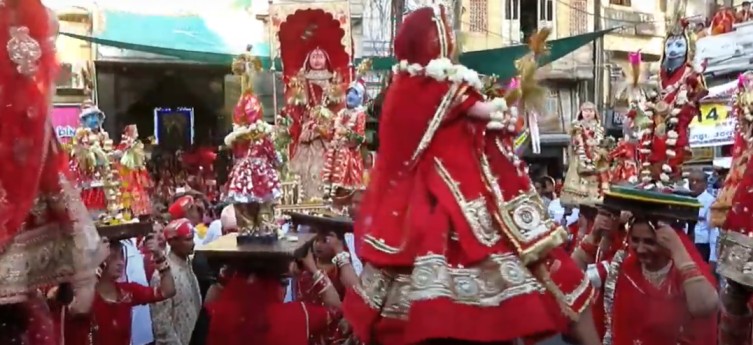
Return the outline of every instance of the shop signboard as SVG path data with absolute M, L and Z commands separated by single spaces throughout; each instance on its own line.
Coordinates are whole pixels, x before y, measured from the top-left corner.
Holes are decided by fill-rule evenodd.
M 80 106 L 76 105 L 56 105 L 53 107 L 52 118 L 52 123 L 54 132 L 62 144 L 68 143 L 75 134 L 76 129 L 79 125 Z
M 700 105 L 700 113 L 690 122 L 690 145 L 692 148 L 701 147 L 709 147 L 727 145 L 732 144 L 734 140 L 734 131 L 736 123 L 736 119 L 732 114 L 732 108 L 726 103 L 705 103 Z

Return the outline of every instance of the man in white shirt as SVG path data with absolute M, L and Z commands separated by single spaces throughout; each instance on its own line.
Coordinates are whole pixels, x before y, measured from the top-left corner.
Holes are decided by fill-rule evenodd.
M 131 282 L 144 286 L 149 286 L 146 275 L 144 263 L 144 256 L 137 247 L 135 239 L 122 240 L 126 261 L 125 274 L 124 281 Z M 131 334 L 132 336 L 131 345 L 144 345 L 152 343 L 154 340 L 152 329 L 152 323 L 149 305 L 141 305 L 132 307 L 132 317 Z
M 717 246 L 715 242 L 718 235 L 718 229 L 712 227 L 709 222 L 710 207 L 715 200 L 714 196 L 709 193 L 707 189 L 707 176 L 703 171 L 697 170 L 691 173 L 689 177 L 689 186 L 692 193 L 697 199 L 701 205 L 699 212 L 699 218 L 694 228 L 692 233 L 696 247 L 705 261 L 710 261 L 713 247 Z
M 561 205 L 560 199 L 557 198 L 552 200 L 549 204 L 548 209 L 548 213 L 551 219 L 565 227 L 567 227 L 574 223 L 578 222 L 579 212 L 579 208 L 571 208 L 569 209 Z

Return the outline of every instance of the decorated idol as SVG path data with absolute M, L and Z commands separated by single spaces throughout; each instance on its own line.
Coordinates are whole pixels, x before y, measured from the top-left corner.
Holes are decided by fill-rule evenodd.
M 105 188 L 111 183 L 112 173 L 110 157 L 113 148 L 108 133 L 101 127 L 106 116 L 100 109 L 89 100 L 83 104 L 79 117 L 80 123 L 71 142 L 71 151 L 70 168 L 77 181 L 77 185 L 81 190 L 81 196 L 86 206 L 91 212 L 98 213 L 108 210 L 116 196 L 111 193 L 111 188 Z
M 333 122 L 331 140 L 327 148 L 322 176 L 324 181 L 326 194 L 333 195 L 340 189 L 351 191 L 359 189 L 363 186 L 364 164 L 362 146 L 365 142 L 366 109 L 363 105 L 366 95 L 365 83 L 361 80 L 352 82 L 346 93 L 346 107 L 339 111 Z
M 224 198 L 234 206 L 240 232 L 253 238 L 263 238 L 271 240 L 277 237 L 276 229 L 269 222 L 271 204 L 281 196 L 281 189 L 278 170 L 281 161 L 272 141 L 273 126 L 264 121 L 261 104 L 252 89 L 252 75 L 260 69 L 259 61 L 247 53 L 234 60 L 233 71 L 241 76 L 242 93 L 233 113 L 233 131 L 225 137 L 225 144 L 232 149 L 234 162 L 229 177 Z
M 599 290 L 594 316 L 602 343 L 612 345 L 685 343 L 699 345 L 716 343 L 718 301 L 713 274 L 685 230 L 698 220 L 702 204 L 683 187 L 682 169 L 689 149 L 688 130 L 690 119 L 697 114 L 697 101 L 705 92 L 700 74 L 687 64 L 690 40 L 684 33 L 684 23 L 680 23 L 668 36 L 658 85 L 662 92 L 654 92 L 649 85 L 641 85 L 634 78 L 622 94 L 630 103 L 628 135 L 610 155 L 627 162 L 633 154 L 631 132 L 639 137 L 636 159 L 641 169 L 639 179 L 634 178 L 631 169 L 619 169 L 612 176 L 612 183 L 604 193 L 603 201 L 594 220 L 594 228 L 578 245 L 573 256 L 586 270 L 593 286 Z M 700 171 L 694 171 L 692 179 L 704 174 Z
M 695 66 L 691 64 L 695 48 L 695 38 L 687 27 L 688 21 L 680 18 L 672 27 L 665 40 L 664 51 L 662 58 L 658 84 L 659 92 L 646 100 L 642 107 L 642 113 L 649 119 L 648 124 L 641 134 L 638 152 L 639 160 L 643 162 L 640 179 L 646 189 L 659 188 L 672 188 L 672 182 L 677 181 L 682 173 L 680 166 L 688 156 L 689 146 L 689 125 L 693 117 L 699 114 L 699 100 L 708 93 L 702 76 L 704 66 Z
M 394 53 L 399 62 L 394 68 L 394 78 L 386 93 L 381 115 L 380 152 L 355 222 L 355 232 L 360 241 L 358 256 L 365 264 L 360 283 L 346 295 L 342 309 L 356 336 L 365 343 L 390 344 L 419 344 L 445 339 L 462 342 L 510 342 L 530 336 L 560 332 L 568 322 L 551 315 L 561 315 L 562 307 L 578 305 L 572 316 L 587 308 L 591 288 L 579 269 L 570 297 L 566 299 L 555 282 L 571 263 L 568 256 L 551 257 L 551 262 L 557 262 L 557 271 L 548 266 L 543 256 L 537 259 L 526 254 L 540 251 L 535 247 L 515 248 L 513 243 L 526 242 L 550 230 L 542 220 L 540 210 L 523 194 L 517 210 L 511 214 L 500 213 L 494 188 L 506 189 L 520 184 L 519 180 L 507 183 L 504 177 L 517 175 L 517 169 L 497 178 L 480 155 L 487 150 L 485 132 L 504 129 L 507 107 L 505 99 L 486 100 L 482 93 L 484 86 L 477 73 L 453 62 L 455 38 L 444 7 L 436 5 L 417 9 L 406 16 L 396 35 Z M 509 233 L 500 216 L 519 227 Z M 462 315 L 467 317 L 449 319 L 445 315 Z M 501 324 L 506 327 L 477 327 Z M 498 173 L 501 166 L 491 166 Z
M 328 52 L 318 47 L 309 52 L 299 73 L 291 84 L 293 91 L 292 102 L 298 107 L 300 122 L 300 134 L 295 140 L 294 147 L 289 164 L 289 170 L 300 178 L 301 191 L 306 200 L 321 200 L 324 195 L 324 189 L 325 185 L 322 179 L 322 173 L 325 162 L 326 149 L 329 141 L 335 115 L 342 106 L 343 94 L 341 76 L 332 68 Z
M 570 160 L 561 197 L 563 203 L 569 205 L 577 205 L 581 204 L 592 205 L 600 203 L 604 192 L 608 187 L 609 182 L 608 177 L 609 164 L 608 159 L 608 149 L 605 144 L 605 132 L 600 120 L 600 115 L 594 104 L 590 102 L 582 103 L 576 119 L 572 126 Z
M 753 223 L 750 213 L 753 203 L 750 192 L 753 185 L 753 178 L 750 172 L 753 167 L 753 162 L 750 158 L 753 152 L 753 72 L 747 72 L 739 76 L 738 88 L 733 107 L 734 114 L 738 121 L 731 168 L 717 199 L 711 209 L 711 222 L 722 230 L 719 247 L 718 262 L 718 272 L 728 281 L 722 292 L 722 312 L 720 345 L 735 345 L 750 344 L 750 335 L 753 328 L 753 319 L 748 302 L 753 294 Z
M 151 181 L 146 166 L 146 155 L 144 151 L 144 145 L 139 139 L 139 134 L 136 125 L 131 124 L 125 127 L 121 140 L 117 147 L 117 150 L 120 156 L 119 164 L 120 188 L 123 207 L 130 212 L 130 216 L 135 217 L 151 214 L 151 206 L 148 191 L 151 186 Z
M 0 101 L 4 105 L 0 111 L 3 121 L 0 131 L 0 158 L 5 163 L 0 166 L 0 269 L 0 344 L 56 345 L 61 343 L 60 332 L 55 330 L 54 322 L 60 315 L 52 316 L 43 294 L 52 287 L 63 286 L 54 290 L 72 292 L 66 296 L 50 293 L 54 300 L 70 303 L 68 307 L 81 313 L 87 313 L 93 301 L 97 267 L 102 260 L 99 237 L 90 217 L 66 171 L 67 157 L 57 140 L 51 124 L 52 98 L 55 92 L 56 62 L 54 44 L 57 31 L 57 22 L 54 12 L 47 10 L 39 0 L 5 1 L 0 7 L 0 41 L 7 52 L 0 59 Z

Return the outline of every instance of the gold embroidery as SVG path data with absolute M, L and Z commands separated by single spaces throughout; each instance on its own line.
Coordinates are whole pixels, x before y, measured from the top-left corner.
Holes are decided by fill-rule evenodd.
M 461 209 L 467 222 L 468 222 L 474 235 L 479 242 L 489 247 L 493 246 L 502 238 L 497 231 L 492 222 L 491 216 L 487 208 L 486 200 L 481 195 L 479 198 L 469 201 L 466 200 L 459 188 L 459 183 L 454 180 L 439 159 L 435 158 L 435 165 L 440 176 L 450 190 Z
M 499 209 L 499 214 L 495 215 L 495 220 L 499 222 L 501 231 L 515 248 L 524 264 L 530 264 L 544 257 L 551 249 L 560 245 L 568 238 L 565 230 L 548 218 L 542 201 L 535 191 L 530 189 L 510 200 L 505 200 L 499 185 L 498 178 L 493 175 L 486 155 L 482 154 L 480 160 L 481 169 L 485 179 L 490 188 Z
M 47 212 L 57 212 L 56 208 L 61 207 L 65 214 L 57 219 L 66 219 L 66 221 L 53 221 L 45 216 L 39 219 L 42 223 L 27 222 L 20 232 L 0 255 L 0 293 L 0 304 L 24 301 L 27 293 L 43 286 L 53 285 L 64 282 L 71 282 L 76 290 L 80 292 L 92 289 L 95 282 L 95 270 L 100 261 L 98 256 L 99 238 L 92 221 L 83 205 L 77 192 L 68 182 L 62 173 L 60 177 L 61 190 L 54 193 L 39 196 L 34 207 L 35 212 L 41 215 Z
M 455 267 L 448 265 L 445 256 L 431 254 L 417 258 L 411 275 L 394 273 L 386 270 L 379 270 L 367 264 L 361 277 L 361 284 L 355 290 L 372 309 L 380 310 L 383 317 L 406 319 L 412 301 L 430 300 L 438 298 L 447 298 L 458 304 L 481 307 L 496 307 L 508 299 L 532 293 L 541 293 L 546 291 L 514 254 L 494 254 L 480 264 L 470 267 Z
M 364 236 L 364 242 L 370 245 L 377 250 L 389 254 L 396 254 L 400 252 L 399 248 L 387 245 L 383 239 L 378 239 L 368 234 Z
M 718 271 L 722 276 L 733 280 L 738 283 L 751 287 L 753 287 L 753 238 L 737 232 L 731 231 L 725 231 L 719 239 L 719 250 Z
M 460 84 L 453 83 L 442 99 L 436 110 L 434 115 L 430 121 L 426 131 L 422 137 L 410 160 L 411 164 L 415 163 L 418 158 L 428 147 L 437 131 L 450 109 L 453 101 L 461 88 L 460 89 Z

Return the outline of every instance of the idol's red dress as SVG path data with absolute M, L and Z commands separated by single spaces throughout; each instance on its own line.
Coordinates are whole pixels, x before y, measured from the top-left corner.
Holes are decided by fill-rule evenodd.
M 339 187 L 351 190 L 359 189 L 363 187 L 364 161 L 360 146 L 364 141 L 365 135 L 366 115 L 364 107 L 360 106 L 353 109 L 342 109 L 334 119 L 332 138 L 327 147 L 322 174 L 322 178 L 331 194 Z
M 131 311 L 134 306 L 158 302 L 164 299 L 159 292 L 152 288 L 133 283 L 120 282 L 115 284 L 119 292 L 119 301 L 109 301 L 96 294 L 91 313 L 84 315 L 76 315 L 66 314 L 64 318 L 64 326 L 65 344 L 90 345 L 129 345 L 131 341 L 131 324 L 132 320 Z
M 335 320 L 340 319 L 338 313 L 320 305 L 302 302 L 283 303 L 284 291 L 278 278 L 256 278 L 252 283 L 243 275 L 232 275 L 226 279 L 219 297 L 205 306 L 209 319 L 209 329 L 206 339 L 206 345 L 306 345 L 312 334 L 321 334 Z
M 324 304 L 317 288 L 314 284 L 313 275 L 309 272 L 303 272 L 300 276 L 296 278 L 296 296 L 295 300 L 313 305 L 324 306 Z M 334 345 L 343 343 L 347 339 L 343 332 L 338 319 L 330 322 L 328 327 L 319 332 L 312 332 L 308 344 L 313 345 Z M 345 288 L 340 281 L 339 276 L 339 270 L 335 268 L 327 272 L 327 276 L 337 291 L 339 296 L 344 296 L 345 292 Z

